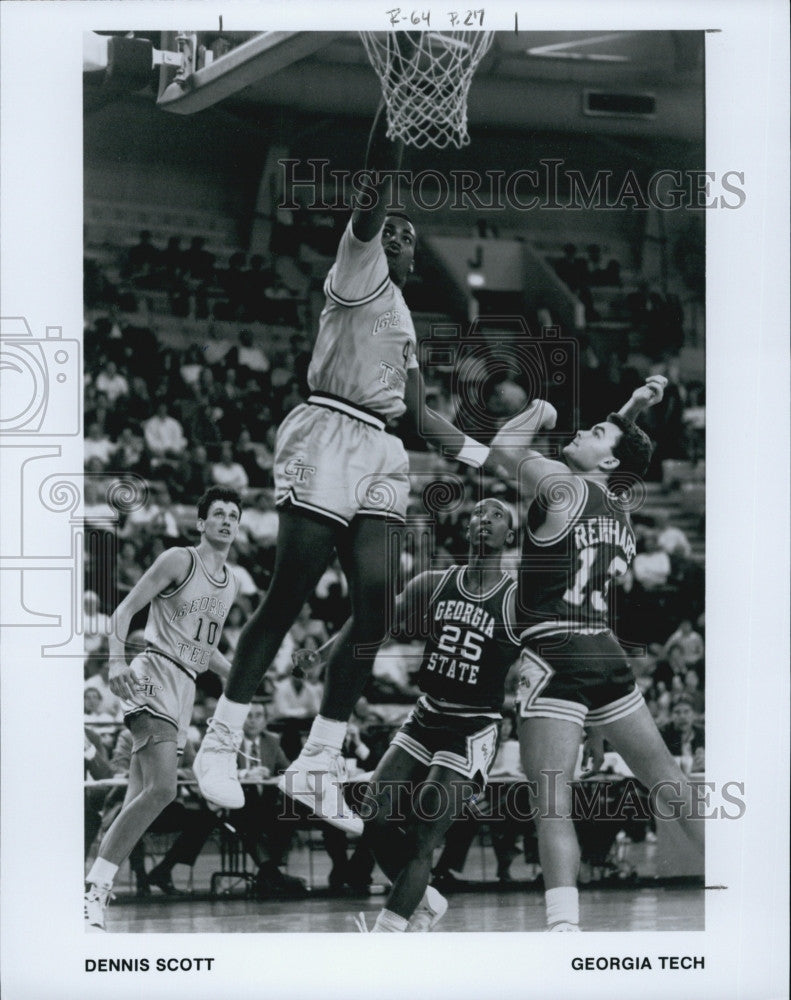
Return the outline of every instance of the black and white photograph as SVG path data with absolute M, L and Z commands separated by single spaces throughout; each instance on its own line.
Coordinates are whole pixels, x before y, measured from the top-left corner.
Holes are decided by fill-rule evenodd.
M 280 9 L 274 4 L 8 3 L 3 12 L 3 216 L 0 445 L 2 464 L 2 979 L 7 997 L 248 996 L 482 996 L 494 986 L 532 997 L 642 995 L 772 1000 L 788 995 L 788 12 L 771 0 L 745 5 L 526 6 Z M 399 944 L 359 934 L 434 934 Z

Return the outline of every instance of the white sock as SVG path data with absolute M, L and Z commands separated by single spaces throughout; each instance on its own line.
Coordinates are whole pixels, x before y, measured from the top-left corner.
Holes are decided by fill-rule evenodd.
M 545 895 L 547 926 L 551 927 L 556 924 L 563 922 L 577 925 L 579 921 L 578 891 L 576 887 L 567 887 L 563 886 L 546 890 Z
M 233 730 L 241 730 L 246 719 L 250 708 L 249 704 L 242 704 L 229 700 L 223 694 L 218 701 L 213 716 L 215 721 L 221 722 Z
M 329 719 L 317 715 L 313 721 L 309 735 L 305 745 L 305 750 L 314 751 L 321 749 L 329 749 L 339 753 L 347 732 L 347 723 Z
M 408 920 L 384 908 L 379 914 L 371 933 L 389 933 L 406 932 L 408 925 Z
M 97 856 L 86 878 L 86 882 L 103 886 L 111 886 L 118 870 L 119 866 Z

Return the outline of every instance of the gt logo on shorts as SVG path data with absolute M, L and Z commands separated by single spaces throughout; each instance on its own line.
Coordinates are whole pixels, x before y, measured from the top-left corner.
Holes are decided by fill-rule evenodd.
M 136 685 L 136 690 L 149 697 L 153 697 L 156 690 L 164 690 L 163 686 L 152 681 L 150 676 L 145 676 L 140 679 Z
M 306 465 L 302 456 L 298 456 L 290 461 L 286 464 L 284 472 L 287 476 L 295 478 L 297 482 L 302 483 L 306 482 L 308 478 L 316 473 L 316 466 Z

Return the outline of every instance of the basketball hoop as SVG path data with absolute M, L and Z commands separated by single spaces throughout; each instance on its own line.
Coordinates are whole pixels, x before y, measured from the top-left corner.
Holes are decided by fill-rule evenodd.
M 388 128 L 387 136 L 418 148 L 454 146 L 460 148 L 470 143 L 467 127 L 467 97 L 474 72 L 493 41 L 493 32 L 360 32 L 361 37 L 370 61 L 380 81 L 386 106 Z

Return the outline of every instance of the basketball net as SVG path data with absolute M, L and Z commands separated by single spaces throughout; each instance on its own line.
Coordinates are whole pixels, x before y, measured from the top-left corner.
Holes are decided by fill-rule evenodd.
M 467 97 L 473 75 L 480 61 L 491 45 L 494 32 L 361 32 L 361 37 L 370 61 L 380 81 L 386 106 L 388 138 L 419 148 L 455 146 L 460 148 L 470 143 L 467 127 Z

